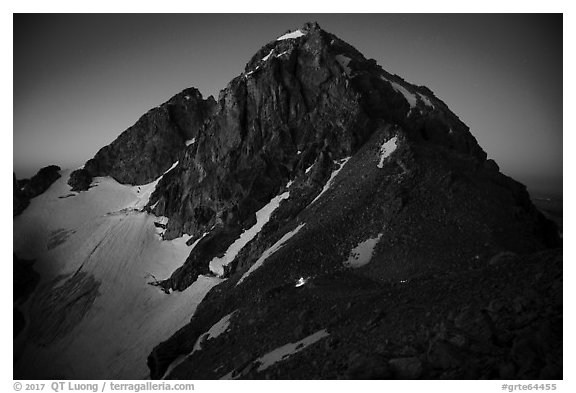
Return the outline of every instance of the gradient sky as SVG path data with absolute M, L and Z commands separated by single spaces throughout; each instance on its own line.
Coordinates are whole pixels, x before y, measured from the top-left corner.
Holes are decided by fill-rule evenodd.
M 527 185 L 533 191 L 559 194 L 562 189 L 562 15 L 353 14 L 319 15 L 306 14 L 176 15 L 20 15 L 14 15 L 14 169 L 18 178 L 30 176 L 43 166 L 56 163 L 64 168 L 76 168 L 113 140 L 149 109 L 160 104 L 186 87 L 195 86 L 206 96 L 217 94 L 233 77 L 241 73 L 246 63 L 258 49 L 287 30 L 300 27 L 307 21 L 318 21 L 321 26 L 354 46 L 368 58 L 373 58 L 386 70 L 404 77 L 408 82 L 427 86 L 465 122 L 489 156 L 497 161 L 502 171 Z

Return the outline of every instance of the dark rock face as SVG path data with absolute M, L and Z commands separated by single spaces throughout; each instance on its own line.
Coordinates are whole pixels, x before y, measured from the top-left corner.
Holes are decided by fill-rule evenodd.
M 548 362 L 520 361 L 521 354 L 533 345 L 509 321 L 517 315 L 506 312 L 496 317 L 485 310 L 492 299 L 507 299 L 516 289 L 519 293 L 534 285 L 534 277 L 523 273 L 517 281 L 508 259 L 488 264 L 493 257 L 506 251 L 519 266 L 547 275 L 543 285 L 561 285 L 545 272 L 551 259 L 556 273 L 562 269 L 556 254 L 525 255 L 562 245 L 554 226 L 532 204 L 525 187 L 499 172 L 497 164 L 489 159 L 464 124 L 426 87 L 414 86 L 380 68 L 349 45 L 314 24 L 306 24 L 301 37 L 270 42 L 247 63 L 244 73 L 230 82 L 220 94 L 216 114 L 180 158 L 180 164 L 160 180 L 147 209 L 169 219 L 164 237 L 171 239 L 186 233 L 196 239 L 206 232 L 181 268 L 161 284 L 165 289 L 184 290 L 202 274 L 209 274 L 209 260 L 222 254 L 241 232 L 255 224 L 255 212 L 283 190 L 290 179 L 289 197 L 278 208 L 256 238 L 246 245 L 225 270 L 227 280 L 208 293 L 189 324 L 153 350 L 148 360 L 153 378 L 160 378 L 176 356 L 190 353 L 197 338 L 224 315 L 240 310 L 231 330 L 175 368 L 171 378 L 219 378 L 229 372 L 248 378 L 498 378 L 503 376 L 558 375 L 561 358 L 558 354 L 558 299 L 544 288 L 540 304 L 532 311 L 543 317 L 547 306 L 553 307 L 555 322 L 542 334 L 539 322 L 532 324 L 527 336 L 546 334 L 552 355 Z M 329 329 L 330 338 L 261 373 L 254 368 L 257 357 L 321 329 Z M 355 270 L 343 265 L 354 247 L 368 238 L 379 238 L 369 264 Z M 269 257 L 261 267 L 239 286 L 240 277 L 276 242 L 299 225 L 305 225 L 300 232 Z M 309 283 L 299 288 L 293 284 L 300 278 L 309 277 Z M 328 191 L 316 200 L 329 178 L 333 180 Z M 300 317 L 305 307 L 309 319 L 304 323 Z M 504 286 L 507 279 L 515 282 L 513 288 Z M 458 310 L 458 316 L 449 316 L 449 310 Z
M 24 316 L 21 311 L 17 308 L 13 308 L 13 338 L 16 338 L 19 334 L 24 328 L 26 323 Z
M 159 107 L 152 109 L 140 118 L 136 123 L 121 134 L 115 141 L 99 150 L 95 157 L 87 161 L 83 169 L 78 170 L 72 173 L 69 183 L 75 190 L 86 190 L 89 186 L 93 176 L 111 176 L 121 183 L 139 185 L 153 181 L 165 172 L 178 159 L 178 155 L 186 148 L 186 141 L 196 138 L 199 131 L 210 117 L 215 107 L 215 102 L 212 96 L 204 100 L 197 89 L 189 88 L 176 95 Z
M 69 178 L 68 183 L 71 187 L 71 191 L 83 191 L 87 190 L 90 186 L 93 177 L 88 170 L 82 168 L 76 170 L 72 172 Z
M 26 324 L 26 320 L 19 306 L 26 301 L 36 288 L 40 280 L 40 276 L 33 268 L 34 261 L 21 259 L 14 254 L 13 257 L 13 300 L 14 306 L 13 310 L 14 320 L 14 339 L 23 330 Z
M 34 290 L 40 279 L 39 275 L 32 267 L 34 261 L 21 259 L 14 255 L 13 258 L 13 268 L 14 272 L 13 277 L 13 298 L 15 302 L 24 302 Z
M 19 215 L 29 204 L 29 200 L 41 194 L 45 191 L 61 176 L 59 172 L 61 168 L 55 165 L 50 165 L 39 170 L 32 178 L 28 179 L 17 180 L 15 174 L 13 176 L 13 216 Z

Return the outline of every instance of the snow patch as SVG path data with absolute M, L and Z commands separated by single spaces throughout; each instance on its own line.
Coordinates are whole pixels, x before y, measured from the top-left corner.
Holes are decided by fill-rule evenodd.
M 213 258 L 209 265 L 212 272 L 220 276 L 224 275 L 224 266 L 225 266 L 232 262 L 245 245 L 249 243 L 252 239 L 256 237 L 259 232 L 270 219 L 272 214 L 280 205 L 282 201 L 289 198 L 290 193 L 287 191 L 275 197 L 266 205 L 256 212 L 257 223 L 243 232 L 235 242 L 231 244 L 223 256 Z
M 260 363 L 258 370 L 259 372 L 264 370 L 281 361 L 303 350 L 309 346 L 330 335 L 329 334 L 326 329 L 317 332 L 295 343 L 289 343 L 270 352 L 255 361 Z
M 397 93 L 401 93 L 409 104 L 410 105 L 410 109 L 412 109 L 416 107 L 417 99 L 415 95 L 410 92 L 404 87 L 397 83 L 389 80 L 382 75 L 381 74 L 381 79 L 391 84 L 393 88 Z
M 286 54 L 289 54 L 290 52 L 290 50 L 286 50 L 286 51 L 279 53 L 281 54 L 276 55 L 276 58 L 280 57 Z
M 251 71 L 246 73 L 245 76 L 247 78 L 260 68 L 260 66 L 256 66 L 254 69 L 254 70 Z
M 202 350 L 202 345 L 209 340 L 217 337 L 229 330 L 230 326 L 230 318 L 239 310 L 237 310 L 229 314 L 228 314 L 222 318 L 209 329 L 209 330 L 198 337 L 192 351 L 186 355 L 181 355 L 176 358 L 169 366 L 161 379 L 164 380 L 170 375 L 175 368 L 186 360 L 190 356 L 195 352 Z
M 186 141 L 186 143 L 185 141 L 186 146 L 190 146 L 190 145 L 195 143 L 196 142 L 196 138 L 195 137 L 191 139 Z
M 311 205 L 319 199 L 330 187 L 335 178 L 345 165 L 351 157 L 347 157 L 343 159 L 342 158 L 340 165 L 337 169 L 333 171 L 330 177 L 324 186 L 322 190 L 311 203 L 310 205 Z
M 263 62 L 269 59 L 273 53 L 274 51 L 274 49 L 272 49 L 269 53 L 269 54 L 264 57 L 263 57 L 261 61 L 263 61 Z
M 300 37 L 306 35 L 305 33 L 300 30 L 296 30 L 296 31 L 285 34 L 277 38 L 277 41 L 282 40 L 299 38 Z
M 352 249 L 348 258 L 344 263 L 344 266 L 348 267 L 357 268 L 365 265 L 369 263 L 372 257 L 374 249 L 377 244 L 380 240 L 383 234 L 379 234 L 376 238 L 370 238 L 360 243 L 354 248 Z
M 287 359 L 297 353 L 316 343 L 324 338 L 329 336 L 329 334 L 325 328 L 295 343 L 289 343 L 270 352 L 255 360 L 253 364 L 258 366 L 257 371 L 259 372 L 263 371 L 277 363 Z M 235 379 L 241 377 L 243 373 L 236 373 L 234 370 L 219 379 Z M 246 368 L 251 370 L 251 367 Z
M 394 136 L 389 140 L 385 142 L 381 145 L 380 152 L 380 160 L 377 166 L 379 168 L 383 168 L 385 159 L 387 158 L 396 150 L 397 146 L 397 136 Z
M 279 250 L 282 246 L 302 229 L 306 225 L 303 223 L 297 227 L 293 230 L 287 233 L 280 239 L 262 254 L 258 260 L 245 272 L 236 285 L 240 284 L 251 274 L 257 269 L 262 266 L 266 259 Z
M 401 93 L 405 98 L 409 104 L 411 109 L 416 107 L 416 96 L 409 92 L 407 89 L 400 85 L 394 82 L 391 82 L 392 85 L 395 91 Z
M 434 109 L 435 107 L 432 103 L 430 99 L 426 96 L 420 93 L 417 93 L 420 98 L 424 103 L 425 105 Z
M 237 310 L 221 318 L 217 323 L 216 323 L 206 332 L 201 335 L 197 340 L 194 346 L 193 351 L 189 354 L 202 350 L 203 345 L 209 340 L 215 338 L 219 336 L 228 330 L 230 326 L 230 320 Z
M 315 164 L 315 163 L 311 165 L 305 170 L 306 175 L 308 173 L 309 173 L 312 168 Z

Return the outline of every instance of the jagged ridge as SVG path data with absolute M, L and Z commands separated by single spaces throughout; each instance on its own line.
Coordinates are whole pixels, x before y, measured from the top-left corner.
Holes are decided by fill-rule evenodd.
M 197 136 L 199 130 L 211 115 L 215 104 L 213 97 L 204 100 L 200 92 L 194 88 L 188 88 L 174 96 L 163 104 L 149 111 L 139 119 L 136 123 L 121 134 L 115 141 L 99 150 L 94 158 L 87 161 L 83 168 L 72 173 L 69 183 L 75 191 L 87 190 L 94 176 L 110 176 L 122 183 L 137 185 L 148 183 L 156 179 L 172 166 L 181 152 L 186 146 L 186 141 L 191 140 Z

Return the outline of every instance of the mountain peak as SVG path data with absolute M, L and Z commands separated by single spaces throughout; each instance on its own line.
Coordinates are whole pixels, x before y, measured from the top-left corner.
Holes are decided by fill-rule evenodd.
M 317 23 L 309 23 L 266 44 L 249 61 L 245 69 L 220 92 L 218 101 L 203 98 L 196 88 L 188 88 L 148 112 L 80 169 L 57 180 L 57 168 L 49 169 L 38 190 L 49 189 L 22 213 L 15 228 L 18 252 L 44 251 L 41 266 L 49 266 L 30 307 L 30 335 L 36 348 L 24 351 L 14 375 L 22 379 L 61 375 L 70 379 L 142 378 L 145 374 L 144 352 L 151 351 L 148 364 L 151 378 L 345 378 L 492 378 L 497 375 L 529 379 L 561 373 L 561 345 L 551 338 L 549 346 L 533 350 L 553 355 L 550 360 L 518 359 L 518 345 L 541 341 L 558 329 L 550 329 L 551 310 L 561 333 L 561 253 L 525 259 L 521 256 L 562 245 L 555 227 L 532 204 L 524 186 L 501 173 L 479 145 L 467 126 L 432 92 L 388 72 L 341 39 L 321 29 Z M 518 300 L 518 292 L 540 285 L 541 292 Z M 82 195 L 71 193 L 65 182 L 85 191 Z M 14 179 L 15 196 L 25 186 Z M 78 363 L 78 353 L 94 354 Z

